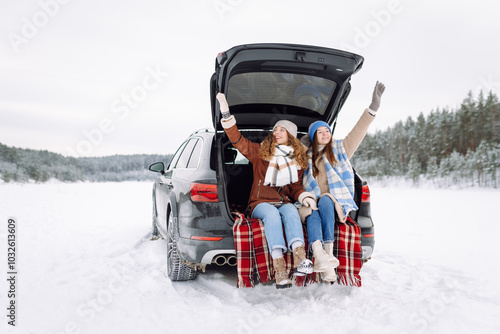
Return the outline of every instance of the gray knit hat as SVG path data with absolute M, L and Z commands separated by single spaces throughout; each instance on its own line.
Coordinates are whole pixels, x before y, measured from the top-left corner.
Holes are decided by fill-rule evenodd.
M 280 120 L 274 125 L 273 130 L 278 126 L 281 126 L 285 128 L 293 137 L 297 138 L 297 127 L 293 122 L 286 120 Z

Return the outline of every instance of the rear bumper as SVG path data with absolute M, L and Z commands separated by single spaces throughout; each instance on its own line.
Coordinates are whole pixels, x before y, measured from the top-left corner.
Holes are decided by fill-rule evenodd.
M 197 264 L 203 264 L 207 265 L 212 263 L 213 258 L 218 255 L 225 254 L 235 254 L 234 241 L 233 236 L 228 237 L 223 237 L 221 240 L 217 241 L 195 240 L 187 238 L 178 238 L 177 243 L 177 247 L 180 258 L 183 260 Z
M 232 227 L 225 218 L 219 215 L 205 216 L 193 218 L 189 217 L 179 218 L 179 236 L 177 240 L 177 245 L 178 253 L 181 259 L 196 264 L 210 264 L 215 256 L 222 254 L 235 254 L 234 245 L 234 241 Z

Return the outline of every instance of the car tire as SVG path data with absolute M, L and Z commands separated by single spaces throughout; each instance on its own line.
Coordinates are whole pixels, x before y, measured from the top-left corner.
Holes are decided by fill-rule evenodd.
M 188 265 L 189 264 L 182 263 L 177 251 L 177 245 L 178 233 L 177 233 L 173 223 L 173 214 L 171 211 L 168 218 L 167 237 L 167 273 L 169 278 L 173 281 L 182 281 L 191 280 L 195 278 L 197 273 L 196 269 Z

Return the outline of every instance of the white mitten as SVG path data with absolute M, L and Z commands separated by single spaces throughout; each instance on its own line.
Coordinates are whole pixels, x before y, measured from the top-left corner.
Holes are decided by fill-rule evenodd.
M 231 116 L 229 111 L 229 107 L 226 99 L 224 94 L 222 93 L 218 93 L 216 96 L 217 100 L 219 101 L 220 109 L 222 115 L 224 119 L 228 119 Z
M 302 201 L 302 203 L 301 204 L 307 207 L 311 207 L 312 210 L 318 210 L 317 204 L 315 199 L 314 199 L 310 197 L 305 197 Z

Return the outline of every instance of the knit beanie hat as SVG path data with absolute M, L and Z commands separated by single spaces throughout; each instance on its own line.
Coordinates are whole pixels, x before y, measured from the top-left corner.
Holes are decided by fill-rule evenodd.
M 278 126 L 281 126 L 285 128 L 293 137 L 297 138 L 297 127 L 293 122 L 286 120 L 280 120 L 274 125 L 273 130 Z
M 322 121 L 315 121 L 309 126 L 308 133 L 312 144 L 314 141 L 314 136 L 318 128 L 324 126 L 328 128 L 331 134 L 332 131 L 331 128 L 326 122 Z

